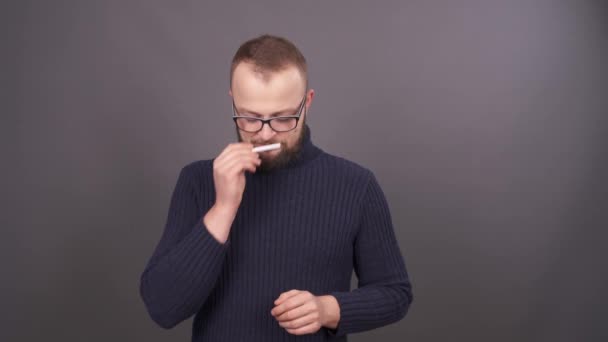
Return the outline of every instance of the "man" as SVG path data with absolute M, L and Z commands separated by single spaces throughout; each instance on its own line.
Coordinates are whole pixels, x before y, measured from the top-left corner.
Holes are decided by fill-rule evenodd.
M 310 129 L 305 121 L 315 93 L 308 87 L 306 61 L 298 49 L 285 38 L 265 35 L 246 42 L 236 51 L 231 68 L 229 93 L 232 99 L 233 115 L 239 142 L 230 144 L 214 159 L 192 162 L 181 170 L 171 201 L 164 232 L 141 277 L 140 294 L 152 319 L 167 330 L 194 315 L 192 341 L 289 341 L 298 339 L 309 341 L 347 341 L 347 334 L 370 330 L 398 321 L 404 317 L 412 300 L 411 284 L 395 236 L 388 207 L 383 193 L 373 173 L 364 167 L 325 152 L 312 143 Z M 280 142 L 281 149 L 255 153 L 252 148 Z M 358 278 L 358 288 L 350 292 L 350 282 L 353 268 Z

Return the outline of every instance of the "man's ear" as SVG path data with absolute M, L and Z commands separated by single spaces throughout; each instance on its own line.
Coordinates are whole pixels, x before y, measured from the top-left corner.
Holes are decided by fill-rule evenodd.
M 306 97 L 306 102 L 305 107 L 306 105 L 307 109 L 311 106 L 315 93 L 314 89 L 309 89 L 307 94 Z
M 231 89 L 230 88 L 228 93 L 230 97 L 234 97 L 233 96 Z

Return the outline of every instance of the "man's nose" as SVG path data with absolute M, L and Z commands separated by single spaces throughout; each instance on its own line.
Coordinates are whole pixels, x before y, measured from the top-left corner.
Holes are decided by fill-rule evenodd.
M 270 125 L 268 122 L 264 124 L 260 132 L 259 131 L 259 135 L 262 140 L 267 141 L 271 139 L 275 133 L 270 126 Z

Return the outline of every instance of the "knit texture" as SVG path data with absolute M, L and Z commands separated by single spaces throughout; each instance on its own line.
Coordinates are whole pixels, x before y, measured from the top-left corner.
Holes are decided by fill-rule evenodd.
M 413 299 L 410 281 L 395 235 L 387 202 L 376 178 L 370 170 L 346 159 L 326 153 L 312 143 L 310 127 L 305 126 L 305 134 L 300 157 L 284 168 L 267 173 L 246 173 L 246 188 L 227 241 L 222 244 L 210 234 L 203 222 L 203 217 L 214 203 L 213 159 L 193 162 L 182 168 L 173 192 L 163 233 L 140 278 L 140 294 L 152 319 L 161 327 L 169 329 L 194 315 L 192 341 L 216 342 L 237 341 L 347 341 L 347 335 L 377 328 L 396 322 L 404 317 Z M 341 317 L 337 329 L 322 328 L 314 334 L 292 335 L 282 328 L 270 313 L 279 294 L 293 289 L 306 290 L 315 295 L 333 295 L 339 304 Z M 358 279 L 358 287 L 351 291 L 350 284 L 353 269 Z

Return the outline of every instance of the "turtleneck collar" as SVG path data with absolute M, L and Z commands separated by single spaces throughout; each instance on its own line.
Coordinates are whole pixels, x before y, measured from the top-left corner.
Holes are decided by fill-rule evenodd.
M 297 158 L 291 160 L 283 169 L 290 169 L 298 167 L 303 165 L 307 163 L 317 157 L 322 151 L 322 150 L 313 144 L 311 137 L 311 130 L 307 123 L 303 128 L 304 129 L 300 152 L 298 154 Z M 276 170 L 278 171 L 282 169 Z

